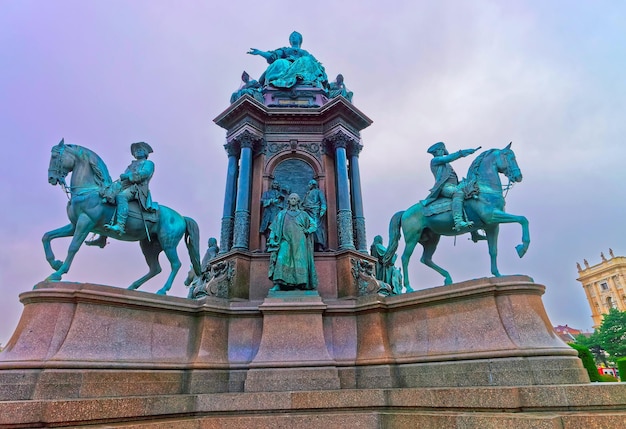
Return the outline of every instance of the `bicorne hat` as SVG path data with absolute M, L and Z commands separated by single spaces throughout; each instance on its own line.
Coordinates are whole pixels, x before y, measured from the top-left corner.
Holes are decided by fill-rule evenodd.
M 143 148 L 149 155 L 149 153 L 153 153 L 153 150 L 149 144 L 145 142 L 137 142 L 131 144 L 131 153 L 134 157 L 136 154 L 136 152 L 139 148 Z
M 445 144 L 442 142 L 438 142 L 434 144 L 427 149 L 427 152 L 434 155 L 436 151 L 441 150 L 443 150 L 446 156 L 447 155 L 449 154 L 447 150 L 446 149 Z

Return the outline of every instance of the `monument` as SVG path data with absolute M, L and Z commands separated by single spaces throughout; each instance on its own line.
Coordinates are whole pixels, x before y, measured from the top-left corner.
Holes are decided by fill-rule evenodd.
M 301 47 L 302 35 L 293 32 L 289 47 L 270 51 L 250 50 L 268 61 L 268 68 L 256 82 L 244 74 L 244 83 L 214 122 L 225 130 L 227 171 L 219 242 L 209 239 L 209 249 L 200 266 L 196 240 L 193 255 L 197 262 L 186 282 L 192 287 L 189 298 L 170 297 L 100 285 L 46 280 L 19 296 L 25 308 L 15 333 L 0 356 L 0 428 L 111 425 L 118 427 L 329 427 L 501 427 L 512 422 L 521 427 L 581 427 L 587 424 L 609 425 L 626 422 L 626 385 L 592 385 L 575 352 L 556 336 L 540 299 L 545 287 L 524 276 L 495 276 L 452 284 L 402 294 L 393 261 L 398 243 L 397 231 L 415 223 L 416 207 L 394 216 L 391 241 L 386 249 L 378 237 L 367 246 L 358 154 L 366 147 L 359 133 L 373 122 L 353 104 L 341 78 L 329 85 L 324 66 Z M 474 226 L 490 232 L 483 218 L 475 217 L 483 206 L 466 199 L 464 217 L 454 233 L 466 233 Z M 496 165 L 495 158 L 513 160 L 510 147 L 485 151 L 484 165 Z M 446 224 L 453 231 L 453 215 L 435 201 Z M 406 289 L 411 291 L 406 264 L 411 253 L 402 257 Z M 130 216 L 120 237 L 132 230 Z M 119 234 L 102 226 L 101 234 Z

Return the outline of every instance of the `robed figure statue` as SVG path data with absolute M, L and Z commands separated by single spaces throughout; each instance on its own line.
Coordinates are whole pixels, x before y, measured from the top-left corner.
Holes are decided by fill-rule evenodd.
M 300 208 L 300 196 L 292 192 L 287 199 L 287 208 L 279 212 L 270 227 L 270 235 L 268 241 L 268 250 L 271 254 L 268 276 L 274 283 L 272 291 L 300 289 L 307 290 L 317 289 L 318 281 L 314 263 L 313 234 L 317 228 L 316 221 Z

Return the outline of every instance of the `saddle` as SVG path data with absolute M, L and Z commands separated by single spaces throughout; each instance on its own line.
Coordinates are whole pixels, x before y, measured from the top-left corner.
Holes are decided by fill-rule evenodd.
M 426 206 L 422 200 L 423 210 L 422 212 L 424 216 L 428 217 L 447 212 L 452 210 L 452 199 L 447 197 L 440 197 Z M 465 179 L 460 182 L 458 186 L 464 193 L 464 200 L 476 197 L 479 190 L 475 180 L 467 180 Z
M 159 204 L 153 201 L 152 204 L 155 210 L 154 211 L 148 210 L 143 210 L 138 201 L 132 199 L 129 203 L 128 217 L 155 223 L 158 222 L 159 216 Z M 99 192 L 104 202 L 116 206 L 116 196 L 121 190 L 121 185 L 119 181 L 115 181 L 109 185 L 101 188 Z

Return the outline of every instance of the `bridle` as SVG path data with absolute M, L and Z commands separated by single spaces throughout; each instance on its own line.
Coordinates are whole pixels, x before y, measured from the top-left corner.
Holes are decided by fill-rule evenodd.
M 52 152 L 57 155 L 53 157 L 54 163 L 49 169 L 49 174 L 52 173 L 57 180 L 65 194 L 70 200 L 71 194 L 71 189 L 67 185 L 65 179 L 68 173 L 64 167 L 63 169 L 63 158 L 66 145 L 52 147 Z

